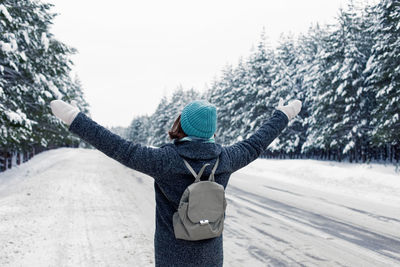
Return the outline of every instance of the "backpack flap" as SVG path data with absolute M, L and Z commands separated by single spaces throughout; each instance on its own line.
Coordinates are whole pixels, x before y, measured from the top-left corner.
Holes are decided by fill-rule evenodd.
M 225 199 L 224 194 L 224 190 L 223 186 L 218 184 L 214 182 L 205 181 L 201 181 L 189 187 L 189 199 L 188 206 L 187 215 L 190 221 L 194 223 L 198 223 L 215 222 L 219 220 L 224 216 L 225 208 L 224 201 Z

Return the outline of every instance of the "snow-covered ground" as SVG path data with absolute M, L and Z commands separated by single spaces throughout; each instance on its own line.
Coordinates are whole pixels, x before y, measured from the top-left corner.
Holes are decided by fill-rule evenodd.
M 393 166 L 335 163 L 310 160 L 264 160 L 260 159 L 233 175 L 227 190 L 228 203 L 226 225 L 224 232 L 224 253 L 226 266 L 400 266 L 400 175 Z M 153 266 L 154 198 L 152 178 L 127 168 L 95 150 L 61 148 L 41 153 L 28 162 L 0 174 L 0 266 Z

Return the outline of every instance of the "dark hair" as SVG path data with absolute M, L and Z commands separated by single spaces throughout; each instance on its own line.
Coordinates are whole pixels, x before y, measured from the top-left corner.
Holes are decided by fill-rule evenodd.
M 172 139 L 179 139 L 183 138 L 187 136 L 184 132 L 181 126 L 181 115 L 179 115 L 175 121 L 172 127 L 168 133 L 171 140 Z

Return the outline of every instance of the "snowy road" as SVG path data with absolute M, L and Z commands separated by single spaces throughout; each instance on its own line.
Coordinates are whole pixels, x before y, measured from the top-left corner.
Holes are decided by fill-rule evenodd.
M 228 204 L 224 243 L 225 266 L 400 266 L 400 176 L 390 167 L 367 168 L 353 165 L 321 163 L 313 161 L 258 160 L 252 164 L 233 175 L 227 190 Z M 0 266 L 153 266 L 154 198 L 152 179 L 125 167 L 94 150 L 74 149 L 59 149 L 42 153 L 19 167 L 0 174 Z

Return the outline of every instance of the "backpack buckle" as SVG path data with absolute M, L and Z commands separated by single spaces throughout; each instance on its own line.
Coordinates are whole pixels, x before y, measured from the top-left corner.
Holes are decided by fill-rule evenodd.
M 208 225 L 209 224 L 209 220 L 200 220 L 200 224 L 203 225 Z

